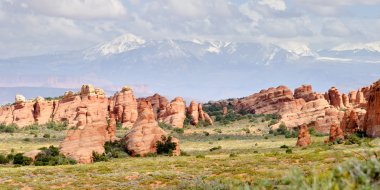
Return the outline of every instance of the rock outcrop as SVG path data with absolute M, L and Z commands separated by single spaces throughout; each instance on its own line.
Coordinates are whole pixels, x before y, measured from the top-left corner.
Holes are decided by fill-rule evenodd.
M 333 123 L 330 128 L 329 141 L 329 142 L 333 142 L 337 140 L 342 139 L 343 141 L 344 137 L 344 133 L 340 126 L 341 125 L 339 125 L 335 123 Z
M 330 88 L 328 92 L 326 97 L 329 103 L 336 108 L 344 108 L 343 100 L 342 99 L 342 95 L 341 97 L 340 93 L 336 87 L 331 87 L 333 88 Z
M 92 163 L 92 153 L 96 152 L 100 154 L 104 153 L 104 146 L 105 142 L 115 140 L 115 128 L 117 127 L 109 122 L 110 114 L 107 109 L 108 105 L 108 98 L 103 97 L 91 92 L 91 88 L 86 87 L 81 89 L 85 92 L 80 94 L 81 98 L 78 103 L 75 109 L 75 116 L 73 121 L 76 125 L 76 129 L 69 130 L 66 137 L 60 146 L 60 152 L 66 156 L 76 160 L 79 163 Z
M 198 121 L 204 121 L 208 123 L 209 125 L 213 125 L 213 122 L 211 118 L 207 113 L 203 111 L 202 104 L 199 104 L 194 101 L 191 101 L 191 102 L 188 109 L 188 113 L 191 117 L 191 119 L 190 124 L 195 126 L 196 125 L 200 122 Z
M 139 103 L 138 110 L 139 116 L 137 120 L 134 124 L 132 128 L 126 135 L 124 139 L 126 143 L 126 148 L 132 156 L 141 155 L 139 156 L 144 156 L 149 153 L 157 153 L 157 142 L 160 141 L 162 142 L 162 137 L 168 137 L 167 133 L 159 127 L 154 115 L 153 109 L 150 102 L 141 100 Z M 175 155 L 180 155 L 179 143 L 178 139 L 172 137 L 172 142 L 176 143 L 176 148 L 173 153 Z
M 185 102 L 182 97 L 178 97 L 173 100 L 172 100 L 170 104 L 167 105 L 164 113 L 160 114 L 158 120 L 161 122 L 163 122 L 177 128 L 183 128 L 184 121 L 186 117 L 186 106 Z
M 380 80 L 379 80 L 372 85 L 369 91 L 368 97 L 367 110 L 365 117 L 365 125 L 364 129 L 367 135 L 371 137 L 380 137 Z
M 159 115 L 161 115 L 166 112 L 166 107 L 169 103 L 167 99 L 163 96 L 160 96 L 162 95 L 156 93 L 152 96 L 150 96 L 146 98 L 140 99 L 142 100 L 146 100 L 151 102 L 153 109 L 154 114 L 156 119 L 158 119 Z
M 294 98 L 297 99 L 303 99 L 307 102 L 315 100 L 319 98 L 319 95 L 314 92 L 313 93 L 312 86 L 310 85 L 303 85 L 300 87 L 295 89 L 294 92 Z
M 128 127 L 128 128 L 132 127 L 138 116 L 137 107 L 137 102 L 135 98 L 132 90 L 128 87 L 123 87 L 121 91 L 115 94 L 112 99 L 110 109 L 113 114 L 115 114 L 115 117 L 116 121 L 122 123 L 123 128 Z
M 297 141 L 296 146 L 302 147 L 306 147 L 310 145 L 311 143 L 311 137 L 309 132 L 308 129 L 307 125 L 304 124 L 299 127 L 298 141 L 297 139 Z

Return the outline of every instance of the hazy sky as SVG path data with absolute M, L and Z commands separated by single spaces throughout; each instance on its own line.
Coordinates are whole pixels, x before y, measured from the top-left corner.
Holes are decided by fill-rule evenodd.
M 266 43 L 272 43 L 289 48 L 295 48 L 305 45 L 315 49 L 330 48 L 345 43 L 366 43 L 380 41 L 380 0 L 253 0 L 249 1 L 239 0 L 158 0 L 152 1 L 140 0 L 0 0 L 0 58 L 40 54 L 82 49 L 113 38 L 127 32 L 149 39 L 175 38 L 179 39 L 202 38 L 235 41 L 256 41 Z

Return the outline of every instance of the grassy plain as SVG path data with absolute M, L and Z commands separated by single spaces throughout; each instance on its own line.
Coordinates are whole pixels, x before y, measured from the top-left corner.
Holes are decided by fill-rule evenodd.
M 313 172 L 325 172 L 343 161 L 354 158 L 361 160 L 366 159 L 369 153 L 379 151 L 380 140 L 376 139 L 361 145 L 346 145 L 342 144 L 330 145 L 323 142 L 327 137 L 312 137 L 312 145 L 307 148 L 295 148 L 297 138 L 286 138 L 282 135 L 276 136 L 268 134 L 269 129 L 268 122 L 261 122 L 253 123 L 245 119 L 226 125 L 221 125 L 217 123 L 213 126 L 201 128 L 186 128 L 184 134 L 172 133 L 181 140 L 181 149 L 190 156 L 167 157 L 163 156 L 140 158 L 134 158 L 130 157 L 113 159 L 110 161 L 84 165 L 46 166 L 32 166 L 14 167 L 10 165 L 0 165 L 0 189 L 158 189 L 240 189 L 246 186 L 259 189 L 273 189 L 282 187 L 280 180 L 287 176 L 291 175 L 293 170 L 298 170 L 306 174 Z M 58 146 L 64 137 L 65 131 L 54 131 L 46 129 L 42 129 L 33 132 L 27 131 L 19 131 L 13 134 L 0 133 L 0 153 L 7 154 L 13 152 L 25 152 L 45 146 L 53 145 Z M 120 138 L 127 130 L 118 130 L 117 134 Z M 45 133 L 50 133 L 51 138 L 42 138 Z M 209 150 L 218 146 L 222 147 L 214 151 Z M 291 153 L 286 153 L 286 149 L 291 149 Z M 284 145 L 290 148 L 279 148 Z

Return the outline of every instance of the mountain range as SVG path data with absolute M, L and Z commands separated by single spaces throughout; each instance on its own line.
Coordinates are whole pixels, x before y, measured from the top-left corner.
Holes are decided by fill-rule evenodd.
M 298 87 L 302 84 L 313 84 L 316 91 L 325 91 L 333 85 L 343 91 L 356 89 L 380 78 L 380 43 L 356 44 L 347 44 L 322 50 L 314 50 L 306 46 L 288 49 L 275 44 L 265 44 L 253 42 L 229 42 L 217 40 L 202 40 L 198 39 L 184 40 L 165 39 L 161 40 L 149 40 L 130 34 L 125 34 L 110 41 L 83 50 L 27 57 L 20 57 L 0 60 L 0 85 L 2 94 L 17 93 L 22 93 L 26 87 L 32 87 L 39 90 L 41 96 L 51 95 L 51 89 L 78 89 L 81 84 L 88 83 L 103 88 L 109 93 L 117 91 L 120 86 L 127 85 L 131 86 L 138 96 L 146 96 L 157 92 L 169 97 L 182 96 L 200 101 L 216 100 L 232 97 L 241 97 L 271 86 L 286 85 L 292 88 Z M 0 96 L 0 104 L 14 101 L 12 97 Z M 18 91 L 8 87 L 17 87 Z M 32 95 L 25 95 L 29 98 L 33 98 Z

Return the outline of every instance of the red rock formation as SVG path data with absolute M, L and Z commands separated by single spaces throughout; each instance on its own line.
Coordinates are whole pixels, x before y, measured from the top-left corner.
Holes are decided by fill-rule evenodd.
M 297 139 L 296 147 L 297 146 L 302 147 L 306 147 L 310 145 L 311 143 L 311 137 L 309 133 L 307 125 L 304 124 L 299 127 L 298 141 Z
M 189 104 L 188 112 L 192 119 L 190 122 L 191 125 L 197 125 L 200 119 L 202 121 L 206 121 L 208 124 L 213 125 L 213 122 L 209 115 L 205 112 L 203 111 L 202 104 L 199 104 L 194 101 L 191 101 L 190 106 Z
M 284 86 L 280 86 L 276 88 L 270 88 L 266 90 L 262 90 L 258 93 L 256 93 L 243 99 L 239 102 L 237 103 L 236 108 L 238 110 L 244 110 L 251 113 L 262 114 L 271 114 L 279 112 L 279 111 L 283 106 L 286 102 L 290 102 L 294 100 L 292 91 L 288 88 Z
M 164 97 L 156 93 L 152 96 L 150 96 L 144 99 L 145 100 L 150 101 L 152 105 L 154 113 L 156 119 L 158 119 L 158 115 L 161 113 L 164 113 L 167 105 L 169 104 L 168 100 Z
M 344 107 L 351 107 L 348 96 L 346 94 L 342 94 L 342 102 Z
M 330 130 L 329 140 L 330 142 L 334 142 L 336 140 L 340 139 L 344 139 L 344 135 L 343 131 L 340 126 L 341 125 L 339 125 L 335 123 L 331 125 Z
M 294 98 L 297 99 L 303 99 L 307 102 L 312 101 L 318 99 L 318 94 L 312 91 L 312 86 L 310 85 L 303 85 L 300 87 L 295 89 L 294 92 Z
M 184 121 L 186 117 L 186 106 L 185 102 L 182 97 L 177 97 L 169 104 L 166 107 L 165 112 L 161 113 L 163 114 L 160 113 L 158 120 L 161 122 L 163 122 L 177 128 L 183 128 Z
M 162 136 L 168 137 L 167 133 L 159 127 L 157 122 L 154 116 L 153 109 L 149 101 L 140 101 L 138 109 L 139 115 L 137 120 L 132 128 L 126 135 L 124 139 L 126 143 L 126 149 L 130 152 L 132 156 L 141 155 L 139 156 L 144 156 L 149 153 L 157 153 L 156 146 L 158 141 L 162 141 Z M 175 155 L 180 155 L 179 143 L 178 139 L 172 137 L 172 142 L 176 143 L 176 150 L 172 153 Z
M 373 84 L 369 91 L 367 108 L 367 112 L 365 116 L 365 124 L 364 129 L 367 135 L 371 137 L 380 137 L 380 80 Z
M 115 114 L 115 117 L 116 121 L 122 123 L 123 127 L 132 127 L 134 122 L 136 121 L 138 116 L 137 107 L 137 102 L 135 98 L 132 90 L 128 87 L 123 87 L 121 91 L 115 94 L 111 102 L 112 102 L 110 107 L 111 111 Z
M 352 134 L 361 129 L 363 129 L 364 123 L 364 118 L 366 111 L 363 109 L 357 108 L 355 109 L 350 109 L 346 110 L 345 114 L 341 122 L 341 127 L 344 133 L 347 134 Z
M 12 122 L 12 123 L 16 123 L 19 126 L 27 126 L 32 124 L 35 122 L 33 114 L 33 107 L 34 103 L 30 101 L 26 101 L 25 97 L 24 97 L 20 95 L 16 95 L 15 102 L 12 109 L 11 108 L 13 117 Z
M 104 97 L 93 94 L 90 92 L 88 93 L 81 94 L 82 98 L 76 108 L 75 114 L 74 121 L 77 127 L 77 129 L 69 130 L 65 139 L 60 146 L 60 152 L 66 156 L 74 159 L 80 163 L 88 163 L 92 162 L 92 153 L 96 152 L 100 154 L 104 153 L 104 145 L 106 141 L 113 141 L 115 138 L 115 126 L 108 122 L 109 114 L 107 109 L 108 105 L 108 100 Z
M 223 115 L 227 115 L 228 111 L 228 109 L 225 105 L 223 108 Z
M 351 104 L 355 104 L 356 102 L 357 96 L 356 98 L 357 94 L 357 91 L 350 91 L 349 94 L 349 103 Z
M 331 105 L 337 108 L 342 108 L 344 107 L 342 97 L 339 92 L 337 88 L 333 87 L 329 89 L 328 94 L 328 99 L 330 103 L 330 105 Z

